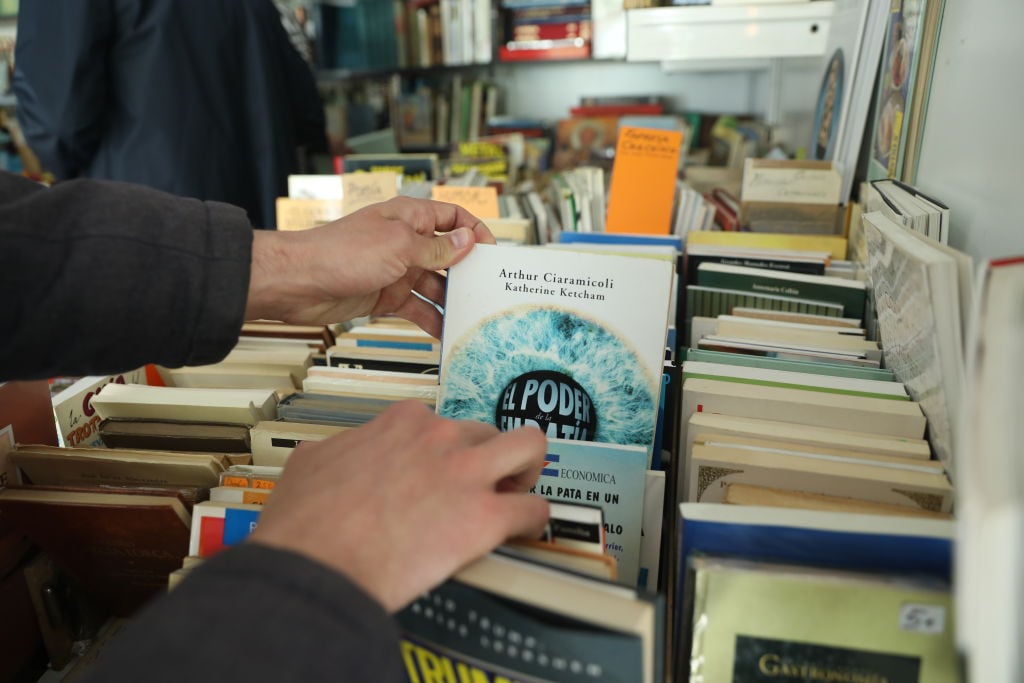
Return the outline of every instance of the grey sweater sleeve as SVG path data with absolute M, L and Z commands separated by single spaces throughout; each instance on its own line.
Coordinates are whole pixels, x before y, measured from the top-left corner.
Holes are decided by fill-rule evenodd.
M 215 362 L 224 357 L 237 341 L 244 314 L 249 281 L 253 234 L 244 211 L 229 205 L 177 197 L 136 185 L 79 179 L 47 188 L 21 177 L 0 172 L 0 376 L 0 380 L 122 372 L 152 362 L 172 367 Z
M 173 683 L 209 681 L 300 682 L 391 683 L 403 680 L 397 628 L 382 607 L 338 573 L 303 556 L 247 542 L 216 555 L 198 567 L 168 595 L 151 604 L 106 647 L 83 683 L 136 682 Z

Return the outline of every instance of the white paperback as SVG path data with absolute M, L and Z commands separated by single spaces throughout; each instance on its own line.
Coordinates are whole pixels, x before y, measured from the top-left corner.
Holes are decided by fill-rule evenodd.
M 438 413 L 447 417 L 477 420 L 493 424 L 503 431 L 531 423 L 553 438 L 645 446 L 650 451 L 654 440 L 674 269 L 672 262 L 630 256 L 521 247 L 478 245 L 465 259 L 449 270 L 441 356 Z
M 66 447 L 101 447 L 105 445 L 99 435 L 100 416 L 92 406 L 92 398 L 99 394 L 108 384 L 146 384 L 145 368 L 140 368 L 132 371 L 113 375 L 89 376 L 83 377 L 52 397 L 52 401 L 60 445 Z
M 884 352 L 885 365 L 893 370 L 897 380 L 904 383 L 913 400 L 919 403 L 928 420 L 929 440 L 936 455 L 953 478 L 954 417 L 957 413 L 964 381 L 964 369 L 958 264 L 949 254 L 911 236 L 907 229 L 878 212 L 871 212 L 863 215 L 865 237 L 869 256 L 868 271 L 878 313 L 879 330 Z

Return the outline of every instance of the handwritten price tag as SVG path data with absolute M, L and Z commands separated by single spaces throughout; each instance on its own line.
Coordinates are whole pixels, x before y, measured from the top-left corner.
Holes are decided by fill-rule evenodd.
M 500 217 L 500 213 L 496 187 L 472 187 L 441 185 L 435 185 L 432 189 L 432 199 L 457 204 L 479 218 L 495 218 Z
M 397 195 L 399 174 L 392 172 L 373 172 L 371 173 L 347 173 L 342 175 L 343 195 L 343 215 L 347 215 L 363 207 L 389 199 Z

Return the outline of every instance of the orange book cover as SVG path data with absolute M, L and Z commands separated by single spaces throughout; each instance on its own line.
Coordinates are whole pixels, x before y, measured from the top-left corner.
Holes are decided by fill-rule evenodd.
M 684 133 L 677 131 L 631 127 L 624 127 L 619 130 L 609 192 L 606 231 L 613 233 L 670 234 L 672 227 L 672 215 L 680 150 L 683 144 Z

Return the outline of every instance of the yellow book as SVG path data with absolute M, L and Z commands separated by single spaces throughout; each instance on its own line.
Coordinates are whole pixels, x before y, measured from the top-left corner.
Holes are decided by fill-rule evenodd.
M 953 636 L 955 607 L 948 587 L 940 582 L 846 572 L 695 559 L 693 633 L 690 661 L 691 681 L 845 681 L 957 683 L 960 667 Z
M 687 236 L 687 245 L 694 244 L 755 248 L 765 248 L 804 251 L 828 251 L 833 259 L 845 260 L 847 251 L 847 238 L 834 235 L 739 232 L 729 231 L 691 231 Z

